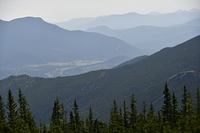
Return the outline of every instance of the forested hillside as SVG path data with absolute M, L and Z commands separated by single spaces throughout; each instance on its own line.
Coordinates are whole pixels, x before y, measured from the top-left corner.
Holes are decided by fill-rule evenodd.
M 31 112 L 25 96 L 22 93 L 21 89 L 19 89 L 18 96 L 18 101 L 16 102 L 13 96 L 12 91 L 8 90 L 7 102 L 3 104 L 1 94 L 0 97 L 0 131 L 4 133 L 23 133 L 65 133 L 69 132 L 80 133 L 120 133 L 124 132 L 126 133 L 130 132 L 141 133 L 150 133 L 157 132 L 161 133 L 170 132 L 174 133 L 179 132 L 196 133 L 200 132 L 200 92 L 198 87 L 196 94 L 195 104 L 191 94 L 184 85 L 184 90 L 182 94 L 181 107 L 178 107 L 178 101 L 175 93 L 170 91 L 166 82 L 163 92 L 164 100 L 162 104 L 162 108 L 157 112 L 155 111 L 153 103 L 147 104 L 143 101 L 142 105 L 143 107 L 142 112 L 139 113 L 137 109 L 136 100 L 134 94 L 131 95 L 129 99 L 131 103 L 127 105 L 125 100 L 122 106 L 118 106 L 118 104 L 114 99 L 113 104 L 110 108 L 108 123 L 99 120 L 94 117 L 94 113 L 91 107 L 88 110 L 88 115 L 85 117 L 81 117 L 78 104 L 74 98 L 74 101 L 72 111 L 69 112 L 65 109 L 64 104 L 60 103 L 59 98 L 55 98 L 51 111 L 50 122 L 47 124 L 40 122 L 40 125 L 37 127 Z M 6 106 L 7 111 L 4 110 Z M 4 114 L 7 112 L 8 115 Z
M 57 96 L 60 100 L 60 102 L 64 104 L 66 110 L 71 110 L 73 107 L 74 98 L 79 105 L 81 116 L 86 116 L 90 107 L 95 111 L 94 118 L 105 121 L 109 120 L 109 109 L 113 103 L 113 99 L 121 106 L 124 100 L 129 104 L 130 104 L 129 100 L 130 94 L 134 94 L 137 101 L 137 106 L 138 112 L 142 112 L 142 102 L 145 101 L 148 106 L 151 102 L 157 111 L 161 108 L 163 101 L 163 85 L 167 82 L 170 89 L 175 92 L 178 99 L 180 100 L 183 90 L 183 85 L 187 86 L 188 91 L 194 96 L 197 88 L 200 84 L 200 45 L 200 35 L 194 38 L 172 48 L 166 48 L 142 60 L 132 64 L 113 69 L 95 71 L 80 75 L 68 77 L 46 78 L 31 77 L 26 75 L 16 76 L 11 76 L 0 81 L 0 93 L 4 99 L 6 99 L 7 91 L 10 89 L 15 97 L 17 97 L 18 89 L 21 88 L 29 103 L 37 124 L 42 120 L 48 122 L 51 115 L 50 111 L 53 107 L 52 102 Z

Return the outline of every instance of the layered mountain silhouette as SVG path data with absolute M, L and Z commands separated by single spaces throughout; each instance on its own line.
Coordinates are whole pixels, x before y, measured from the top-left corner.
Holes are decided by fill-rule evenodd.
M 57 63 L 77 61 L 103 61 L 111 59 L 120 56 L 127 56 L 131 58 L 135 57 L 138 53 L 137 49 L 121 40 L 113 37 L 109 37 L 98 33 L 91 33 L 80 31 L 69 31 L 61 28 L 55 25 L 48 23 L 44 21 L 40 18 L 27 17 L 13 20 L 8 22 L 0 20 L 0 45 L 1 49 L 0 56 L 0 67 L 2 72 L 6 70 L 11 74 L 17 74 L 13 73 L 16 69 L 20 69 L 29 65 L 34 65 L 52 63 Z M 37 68 L 32 68 L 36 70 L 41 71 Z M 8 68 L 13 68 L 12 70 L 8 70 Z
M 133 12 L 125 14 L 117 15 L 119 14 L 113 15 L 105 16 L 94 18 L 87 18 L 73 19 L 69 21 L 57 23 L 60 27 L 70 30 L 85 30 L 92 27 L 103 26 L 101 25 L 106 26 L 112 29 L 124 29 L 131 28 L 143 25 L 148 25 L 161 27 L 165 27 L 183 23 L 200 17 L 200 10 L 189 10 L 191 11 L 178 10 L 178 11 L 170 13 L 156 13 L 144 14 L 140 14 Z
M 171 47 L 183 42 L 194 37 L 198 35 L 200 35 L 200 18 L 193 20 L 185 23 L 169 27 L 165 27 L 145 26 L 140 26 L 128 29 L 120 30 L 114 30 L 104 26 L 102 26 L 90 28 L 85 31 L 100 33 L 109 36 L 115 37 L 120 39 L 142 50 L 143 50 L 144 54 L 151 54 L 165 47 Z
M 8 89 L 11 89 L 16 96 L 19 87 L 26 97 L 34 114 L 38 123 L 40 120 L 49 121 L 54 99 L 58 97 L 68 110 L 72 108 L 74 99 L 76 99 L 80 109 L 81 115 L 87 115 L 89 107 L 93 108 L 95 118 L 102 120 L 108 119 L 108 116 L 104 114 L 109 114 L 110 107 L 111 107 L 114 99 L 117 103 L 122 104 L 124 99 L 129 105 L 129 98 L 132 93 L 134 93 L 138 104 L 137 105 L 139 113 L 143 105 L 141 105 L 142 101 L 146 101 L 147 104 L 152 103 L 157 110 L 162 105 L 164 84 L 167 82 L 171 92 L 175 91 L 178 99 L 180 99 L 183 92 L 183 86 L 185 85 L 190 92 L 194 95 L 198 86 L 200 86 L 200 44 L 200 35 L 194 38 L 174 47 L 163 49 L 156 53 L 141 60 L 128 65 L 124 65 L 115 69 L 94 71 L 80 75 L 68 77 L 46 78 L 35 78 L 27 75 L 15 76 L 11 76 L 0 81 L 0 86 L 1 94 L 5 100 Z

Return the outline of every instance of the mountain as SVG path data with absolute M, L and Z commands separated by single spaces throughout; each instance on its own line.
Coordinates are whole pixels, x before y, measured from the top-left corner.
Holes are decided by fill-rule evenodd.
M 124 29 L 131 28 L 143 25 L 155 26 L 160 27 L 165 27 L 183 23 L 200 17 L 200 10 L 190 11 L 186 11 L 180 10 L 175 12 L 169 13 L 160 13 L 159 15 L 157 12 L 155 16 L 155 13 L 145 14 L 140 14 L 133 12 L 125 14 L 118 14 L 106 16 L 101 16 L 94 19 L 88 19 L 90 20 L 86 23 L 79 23 L 80 19 L 74 19 L 70 21 L 59 23 L 57 23 L 57 25 L 69 30 L 85 30 L 92 27 L 103 26 L 101 25 L 106 26 L 112 29 Z M 86 19 L 82 18 L 81 20 L 88 20 L 86 17 Z M 73 26 L 71 26 L 71 22 L 73 21 Z M 77 25 L 75 24 L 78 23 Z
M 162 50 L 135 63 L 117 68 L 108 70 L 103 70 L 95 71 L 75 76 L 51 78 L 43 78 L 31 77 L 26 75 L 16 76 L 11 76 L 0 81 L 0 93 L 5 101 L 7 95 L 8 89 L 11 89 L 16 99 L 18 89 L 20 87 L 25 96 L 26 96 L 37 122 L 42 121 L 47 121 L 49 120 L 55 98 L 58 97 L 68 111 L 70 111 L 73 106 L 73 102 L 75 98 L 80 109 L 81 115 L 85 116 L 88 112 L 89 107 L 93 107 L 94 117 L 103 120 L 108 120 L 108 116 L 104 114 L 109 114 L 109 109 L 112 105 L 114 99 L 120 106 L 123 104 L 123 100 L 127 100 L 127 107 L 130 102 L 130 95 L 134 92 L 138 105 L 137 103 L 138 112 L 140 112 L 142 108 L 142 102 L 146 100 L 146 104 L 153 103 L 156 110 L 162 105 L 164 84 L 167 82 L 171 92 L 175 91 L 177 97 L 180 101 L 183 90 L 183 86 L 186 85 L 187 89 L 194 95 L 198 86 L 200 86 L 200 44 L 200 35 L 194 38 L 174 47 L 162 49 Z
M 74 30 L 79 30 L 79 25 L 83 25 L 91 22 L 97 18 L 75 18 L 68 21 L 55 23 L 57 24 L 55 25 L 57 25 L 65 29 Z
M 9 22 L 4 21 L 0 21 L 1 25 L 0 26 L 0 44 L 1 50 L 0 67 L 2 72 L 7 71 L 11 74 L 17 74 L 16 69 L 24 69 L 31 65 L 36 65 L 55 64 L 54 67 L 58 64 L 61 65 L 68 62 L 81 61 L 88 61 L 92 62 L 108 60 L 120 56 L 127 56 L 132 58 L 138 55 L 137 49 L 121 40 L 113 37 L 109 37 L 98 33 L 91 33 L 80 31 L 69 31 L 61 28 L 55 25 L 48 23 L 44 21 L 40 18 L 27 17 L 13 20 Z M 36 73 L 43 70 L 37 68 Z
M 199 18 L 192 20 L 181 25 L 182 26 L 200 26 L 200 18 Z
M 144 54 L 151 54 L 165 47 L 171 47 L 183 42 L 194 37 L 198 35 L 200 35 L 200 27 L 196 25 L 200 19 L 196 19 L 191 21 L 184 24 L 182 24 L 170 27 L 165 27 L 145 26 L 140 26 L 128 29 L 120 30 L 114 30 L 110 29 L 107 27 L 102 26 L 90 28 L 86 31 L 95 33 L 94 32 L 103 34 L 108 36 L 112 36 L 120 39 L 144 51 L 143 55 Z
M 132 64 L 144 59 L 148 57 L 147 55 L 142 55 L 144 56 L 140 56 L 135 58 L 122 63 L 117 66 L 113 67 L 115 68 L 118 68 L 123 66 Z

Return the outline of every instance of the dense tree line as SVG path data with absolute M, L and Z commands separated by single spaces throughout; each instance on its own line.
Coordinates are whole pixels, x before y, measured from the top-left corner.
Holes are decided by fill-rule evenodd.
M 11 90 L 8 91 L 7 102 L 5 105 L 0 95 L 0 132 L 3 133 L 171 133 L 169 132 L 178 133 L 200 133 L 200 92 L 198 87 L 195 98 L 196 103 L 194 104 L 191 93 L 187 91 L 186 87 L 184 85 L 184 89 L 181 102 L 181 106 L 179 109 L 177 99 L 175 93 L 171 93 L 166 82 L 165 87 L 163 92 L 164 100 L 161 110 L 155 113 L 154 107 L 152 103 L 151 103 L 148 108 L 145 102 L 143 102 L 143 109 L 141 113 L 138 113 L 134 93 L 130 97 L 130 105 L 127 105 L 125 100 L 123 106 L 119 108 L 115 100 L 113 102 L 113 107 L 110 108 L 110 117 L 108 123 L 103 122 L 93 118 L 93 112 L 91 107 L 86 118 L 81 118 L 79 114 L 79 108 L 75 99 L 74 102 L 74 106 L 70 112 L 67 112 L 64 108 L 63 103 L 62 105 L 57 97 L 54 103 L 52 113 L 49 124 L 40 123 L 39 127 L 37 127 L 31 112 L 25 96 L 24 96 L 19 88 L 18 99 L 15 103 Z

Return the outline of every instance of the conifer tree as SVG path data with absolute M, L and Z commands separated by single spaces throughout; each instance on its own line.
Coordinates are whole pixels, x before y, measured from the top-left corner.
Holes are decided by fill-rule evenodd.
M 45 123 L 40 123 L 40 126 L 38 131 L 40 132 L 38 133 L 48 133 L 50 131 L 48 131 Z
M 147 111 L 145 101 L 143 101 L 143 112 L 142 110 L 144 119 L 145 122 L 146 117 L 146 113 Z
M 4 106 L 5 106 L 2 100 L 1 94 L 0 96 L 0 125 L 3 125 L 1 124 L 6 123 L 6 119 Z
M 93 128 L 94 133 L 101 133 L 100 130 L 99 121 L 96 119 L 95 118 L 94 125 L 94 130 Z
M 130 125 L 130 126 L 134 132 L 136 129 L 135 122 L 136 124 L 137 115 L 136 102 L 134 94 L 132 94 L 130 98 L 131 98 L 130 108 L 131 110 L 129 113 L 130 116 L 129 117 L 130 121 L 129 119 Z
M 161 109 L 162 113 L 162 117 L 164 124 L 166 122 L 170 122 L 171 120 L 171 116 L 172 118 L 171 113 L 172 106 L 171 99 L 172 101 L 171 95 L 169 91 L 169 89 L 167 84 L 166 82 L 165 87 L 163 92 L 164 96 L 164 103 L 162 107 L 162 111 Z
M 196 94 L 197 103 L 196 106 L 196 114 L 199 115 L 200 115 L 200 91 L 198 86 Z
M 194 115 L 193 102 L 192 97 L 190 92 L 188 92 L 184 95 L 182 96 L 186 96 L 182 98 L 186 101 L 183 102 L 184 105 L 181 107 L 186 110 L 182 110 L 183 115 L 181 116 L 183 117 L 179 118 L 178 123 L 177 121 L 178 125 L 178 129 L 181 131 L 190 132 L 195 132 L 194 128 L 195 124 L 194 121 L 193 117 L 194 119 Z M 185 94 L 185 91 L 184 92 Z
M 4 107 L 5 107 L 4 103 L 3 103 L 1 95 L 0 96 L 0 131 L 4 133 L 9 132 L 10 132 L 10 130 L 7 124 L 6 120 L 5 111 Z
M 68 131 L 67 124 L 67 115 L 66 117 L 67 112 L 64 108 L 64 106 L 65 105 L 61 104 L 61 123 L 62 121 L 61 126 L 62 124 L 62 129 L 64 132 L 65 133 Z
M 22 93 L 20 88 L 19 91 L 18 97 L 19 97 L 18 101 L 19 105 L 19 110 L 18 108 L 20 123 L 21 123 L 20 125 L 24 127 L 22 127 L 24 132 L 29 132 L 33 133 L 37 132 L 36 123 L 35 125 L 34 118 L 30 110 L 30 108 L 28 108 L 29 105 L 26 100 L 26 98 Z
M 174 92 L 173 91 L 172 100 L 172 119 L 171 123 L 172 121 L 172 126 L 175 127 L 176 125 L 177 119 L 178 121 L 179 114 L 177 108 L 178 110 L 178 106 L 177 102 L 178 104 L 177 99 Z
M 62 118 L 62 114 L 61 110 L 62 112 L 61 108 L 62 110 L 61 105 L 57 97 L 55 101 L 54 100 L 53 112 L 51 117 L 50 128 L 52 132 L 56 132 L 60 133 L 64 132 L 62 130 L 62 123 L 63 125 Z
M 92 130 L 94 129 L 93 126 L 94 121 L 93 118 L 93 112 L 91 107 L 90 106 L 88 118 L 89 126 L 88 124 L 89 128 L 89 130 L 91 133 L 95 132 Z
M 187 107 L 186 103 L 187 103 L 188 96 L 187 92 L 188 94 L 185 84 L 184 87 L 184 91 L 182 97 L 182 102 L 181 100 L 182 104 L 182 107 L 181 105 L 182 110 L 181 108 L 182 115 L 186 116 L 184 115 L 186 115 Z
M 123 124 L 122 120 L 122 116 L 119 114 L 118 107 L 115 100 L 114 99 L 113 105 L 114 105 L 112 109 L 111 107 L 110 113 L 110 117 L 109 124 L 110 132 L 115 132 L 123 130 L 122 129 Z
M 124 100 L 123 111 L 124 112 L 123 119 L 124 127 L 127 128 L 129 127 L 128 120 L 128 116 L 127 111 L 126 102 Z
M 69 123 L 70 131 L 74 133 L 77 133 L 77 130 L 75 122 L 74 116 L 72 111 L 70 111 L 70 122 Z
M 81 119 L 79 115 L 79 110 L 78 106 L 76 102 L 76 98 L 74 101 L 74 106 L 73 111 L 74 115 L 74 119 L 76 130 L 78 133 L 80 131 L 81 125 Z
M 17 104 L 14 100 L 14 98 L 12 94 L 12 92 L 10 89 L 8 92 L 8 98 L 7 98 L 8 100 L 6 106 L 6 107 L 8 111 L 7 114 L 8 112 L 8 124 L 12 131 L 13 132 L 18 132 L 17 127 L 18 129 L 19 124 L 18 126 L 18 112 L 16 110 Z
M 149 133 L 152 133 L 157 131 L 157 126 L 156 117 L 154 113 L 154 107 L 152 103 L 151 102 L 149 110 L 147 114 L 147 119 L 146 130 L 145 131 Z

